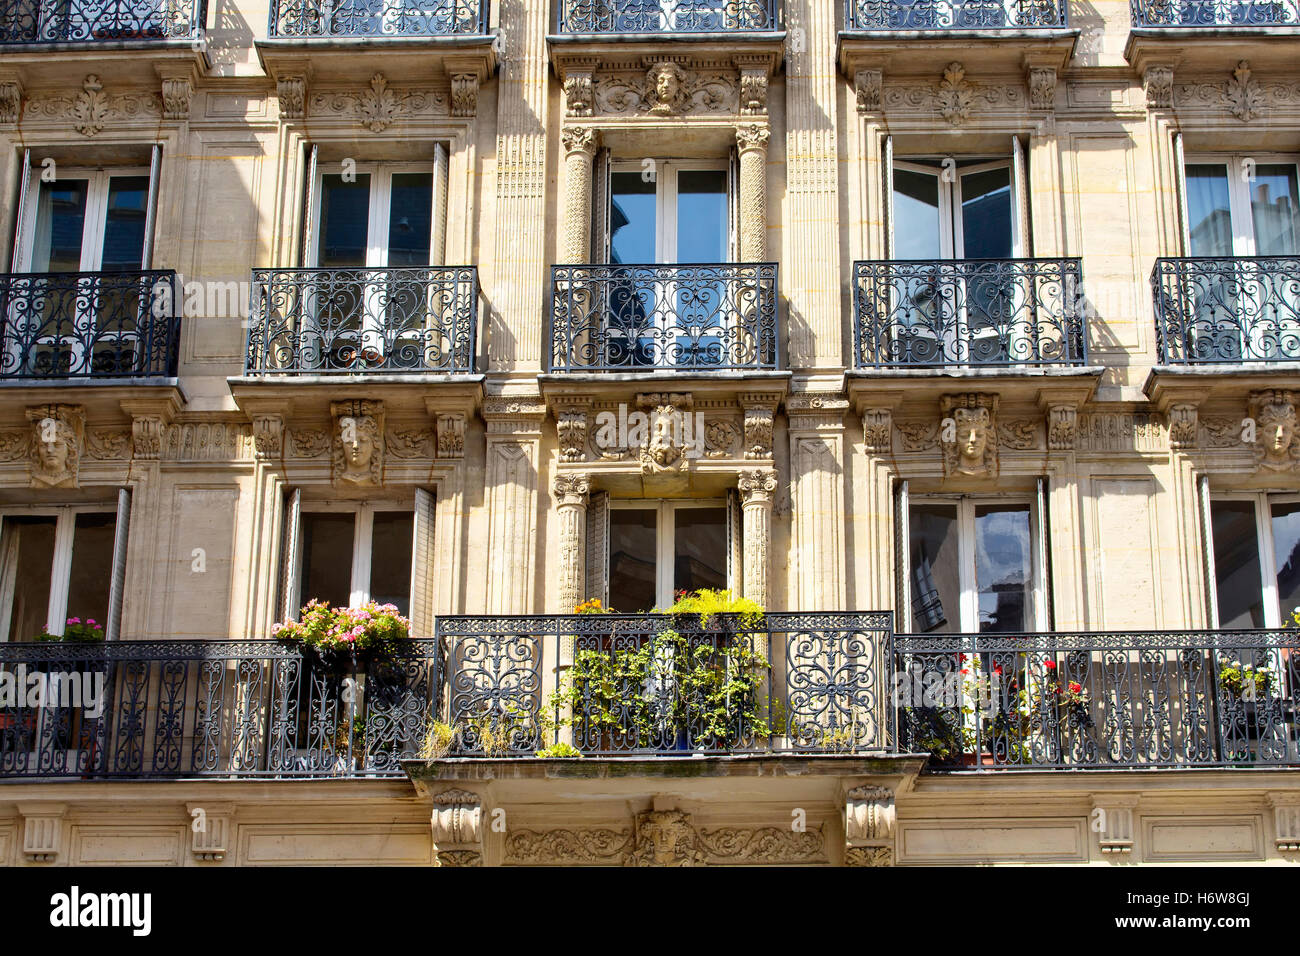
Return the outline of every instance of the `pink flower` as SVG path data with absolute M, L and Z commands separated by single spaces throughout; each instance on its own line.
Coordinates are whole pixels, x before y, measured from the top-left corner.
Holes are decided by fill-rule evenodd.
M 81 623 L 79 618 L 74 617 L 72 618 L 68 618 L 66 623 L 71 624 L 79 624 Z

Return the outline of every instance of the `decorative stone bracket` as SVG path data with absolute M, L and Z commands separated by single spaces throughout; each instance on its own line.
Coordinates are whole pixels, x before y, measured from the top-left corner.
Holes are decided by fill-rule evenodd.
M 222 862 L 227 854 L 232 833 L 235 804 L 210 804 L 188 803 L 186 809 L 191 821 L 191 853 L 198 862 Z
M 24 823 L 22 852 L 28 861 L 34 863 L 55 863 L 63 849 L 63 819 L 68 807 L 64 804 L 47 804 L 29 805 L 19 804 L 17 810 Z
M 1089 819 L 1090 827 L 1097 833 L 1100 851 L 1105 855 L 1126 855 L 1132 853 L 1134 844 L 1134 812 L 1137 802 L 1136 795 L 1120 795 L 1113 797 L 1108 797 L 1105 802 L 1094 801 L 1093 811 Z
M 436 866 L 481 866 L 483 862 L 482 829 L 482 810 L 479 798 L 476 794 L 463 790 L 453 789 L 434 795 L 431 823 Z
M 845 864 L 849 866 L 894 866 L 894 855 L 896 824 L 895 795 L 892 789 L 882 786 L 860 786 L 848 791 L 845 802 Z
M 1274 811 L 1275 846 L 1278 851 L 1288 853 L 1300 852 L 1300 793 L 1269 793 L 1268 800 Z

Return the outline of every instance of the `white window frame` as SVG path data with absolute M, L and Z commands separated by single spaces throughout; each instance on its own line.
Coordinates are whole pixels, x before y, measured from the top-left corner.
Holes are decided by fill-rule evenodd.
M 58 182 L 76 179 L 88 180 L 85 221 L 83 228 L 79 273 L 101 271 L 110 182 L 114 178 L 139 177 L 150 178 L 151 171 L 149 166 L 109 167 L 74 167 L 70 166 L 57 169 Z M 42 183 L 41 178 L 44 168 L 38 165 L 30 168 L 27 195 L 27 206 L 22 217 L 23 229 L 19 241 L 18 272 L 31 273 L 34 256 L 39 205 L 43 187 L 59 183 Z M 148 242 L 147 236 L 142 251 L 142 268 L 149 268 L 144 260 Z
M 392 179 L 394 175 L 413 173 L 431 173 L 431 229 L 429 239 L 429 262 L 435 265 L 441 261 L 441 250 L 436 250 L 436 244 L 445 224 L 439 223 L 440 174 L 437 162 L 394 163 L 374 162 L 357 163 L 354 170 L 357 176 L 369 175 L 370 181 L 365 265 L 353 268 L 385 268 L 388 264 L 387 238 L 390 224 Z M 343 175 L 343 163 L 318 164 L 313 185 L 312 223 L 318 224 L 312 237 L 309 268 L 320 268 L 320 245 L 323 240 L 322 217 L 324 176 Z
M 894 158 L 892 168 L 932 176 L 936 179 L 938 187 L 940 226 L 940 260 L 959 260 L 965 258 L 961 187 L 963 177 L 971 174 L 1003 168 L 1007 169 L 1011 203 L 1011 245 L 1013 259 L 1026 257 L 1026 238 L 1023 234 L 1020 190 L 1018 186 L 1014 157 L 983 159 L 976 157 L 947 156 L 942 158 L 937 166 L 927 158 Z M 953 182 L 945 181 L 942 162 L 947 159 L 960 161 L 982 160 L 955 168 Z M 899 223 L 893 222 L 890 229 L 898 227 Z
M 1028 510 L 1030 535 L 1029 548 L 1032 631 L 1041 632 L 1049 631 L 1046 570 L 1042 565 L 1039 543 L 1042 539 L 1042 530 L 1034 497 L 1026 495 L 989 496 L 945 495 L 908 495 L 909 526 L 906 530 L 903 574 L 907 576 L 909 598 L 912 589 L 914 569 L 911 563 L 911 518 L 916 508 L 935 505 L 955 507 L 957 511 L 959 606 L 959 633 L 980 633 L 975 511 L 984 506 L 1010 506 L 1023 507 Z M 909 624 L 915 626 L 910 606 L 907 610 Z
M 1185 181 L 1187 166 L 1224 166 L 1228 185 L 1230 216 L 1233 239 L 1232 256 L 1253 256 L 1257 254 L 1251 197 L 1252 181 L 1248 181 L 1242 174 L 1245 160 L 1249 160 L 1256 165 L 1290 165 L 1295 167 L 1297 180 L 1300 184 L 1300 154 L 1252 152 L 1248 154 L 1235 153 L 1208 152 L 1185 154 L 1182 173 Z M 1185 255 L 1192 255 L 1189 236 Z
M 656 607 L 668 608 L 674 603 L 675 539 L 675 515 L 678 510 L 705 508 L 727 509 L 727 498 L 675 499 L 635 499 L 622 498 L 609 500 L 609 509 L 614 510 L 656 510 Z M 728 587 L 735 593 L 737 589 L 735 581 L 728 581 Z M 729 542 L 723 541 L 724 556 Z M 606 562 L 610 558 L 607 549 Z
M 1275 504 L 1300 504 L 1300 493 L 1240 492 L 1211 492 L 1210 504 L 1233 501 L 1253 501 L 1255 508 L 1255 532 L 1261 578 L 1260 585 L 1265 628 L 1275 629 L 1283 626 L 1283 617 L 1277 585 L 1277 570 L 1272 525 L 1271 506 Z M 1208 583 L 1216 597 L 1212 604 L 1212 628 L 1221 628 L 1217 598 L 1217 574 Z M 1207 523 L 1212 533 L 1213 523 L 1211 518 Z M 1214 541 L 1210 540 L 1210 549 L 1214 548 Z
M 56 517 L 54 549 L 50 570 L 50 589 L 45 628 L 49 633 L 61 636 L 65 632 L 70 586 L 76 518 L 77 514 L 114 514 L 116 523 L 120 510 L 116 503 L 106 502 L 102 504 L 85 504 L 0 510 L 0 518 L 43 517 Z M 12 623 L 13 598 L 8 581 L 0 581 L 0 643 L 7 642 Z M 111 608 L 102 624 L 107 635 L 111 629 L 108 622 Z M 115 568 L 109 567 L 110 591 Z M 8 548 L 8 540 L 0 540 L 0 548 Z
M 301 508 L 301 516 L 325 513 L 354 515 L 354 531 L 351 558 L 351 571 L 349 604 L 354 607 L 362 605 L 371 599 L 370 580 L 372 566 L 373 526 L 375 513 L 398 512 L 414 515 L 414 505 L 393 501 L 354 503 L 339 501 L 303 501 Z M 295 544 L 297 552 L 293 557 L 294 572 L 298 579 L 296 587 L 301 588 L 303 536 L 300 531 Z M 299 605 L 310 598 L 299 593 Z M 293 609 L 296 619 L 299 609 Z M 414 601 L 413 595 L 407 600 Z
M 678 173 L 694 171 L 721 172 L 729 183 L 730 165 L 726 160 L 674 160 L 654 158 L 656 194 L 656 211 L 655 264 L 677 264 L 678 188 Z M 614 161 L 609 164 L 611 173 L 642 173 L 645 169 L 640 161 Z M 732 256 L 737 239 L 733 232 L 730 206 L 734 201 L 733 190 L 728 189 L 728 257 Z M 607 201 L 612 204 L 614 196 L 611 187 Z

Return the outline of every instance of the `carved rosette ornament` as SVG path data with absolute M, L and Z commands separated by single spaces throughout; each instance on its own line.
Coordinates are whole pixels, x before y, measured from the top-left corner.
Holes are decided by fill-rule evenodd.
M 1296 392 L 1280 390 L 1269 390 L 1250 394 L 1249 413 L 1256 423 L 1256 440 L 1254 451 L 1258 468 L 1263 471 L 1288 471 L 1300 469 L 1300 436 L 1297 432 L 1297 421 Z
M 892 866 L 896 824 L 895 797 L 891 788 L 876 786 L 864 786 L 851 789 L 846 796 L 845 813 L 846 864 L 852 866 Z
M 947 478 L 960 477 L 995 478 L 999 469 L 997 417 L 998 396 L 980 393 L 944 395 L 941 400 L 940 442 L 943 451 L 944 473 Z M 950 418 L 953 424 L 948 428 L 944 427 Z
M 468 791 L 453 789 L 434 795 L 431 824 L 436 866 L 482 866 L 482 810 L 478 796 Z
M 74 488 L 78 486 L 80 461 L 84 451 L 85 425 L 84 407 L 77 405 L 49 404 L 26 408 L 26 416 L 31 425 L 29 459 L 31 486 L 35 488 Z
M 1169 443 L 1171 449 L 1189 449 L 1195 447 L 1197 439 L 1198 423 L 1197 405 L 1183 403 L 1171 406 L 1168 413 L 1169 431 Z
M 764 124 L 750 124 L 739 128 L 737 132 L 740 172 L 740 240 L 742 261 L 759 262 L 765 259 L 766 249 L 767 211 L 766 176 L 767 153 L 771 135 L 770 129 Z
M 944 70 L 943 77 L 936 91 L 936 103 L 940 113 L 949 124 L 955 126 L 960 125 L 969 119 L 974 100 L 972 88 L 966 79 L 964 65 L 954 61 Z
M 300 119 L 304 116 L 307 87 L 306 77 L 302 75 L 277 76 L 276 86 L 279 109 L 279 114 L 282 119 Z
M 1052 450 L 1071 450 L 1076 447 L 1078 439 L 1078 412 L 1076 406 L 1063 404 L 1049 406 L 1047 418 L 1047 432 L 1048 448 Z
M 1248 122 L 1256 117 L 1266 107 L 1264 94 L 1257 81 L 1252 78 L 1250 69 L 1247 61 L 1243 60 L 1239 62 L 1225 88 L 1225 102 L 1232 115 L 1242 122 Z
M 639 813 L 636 819 L 634 848 L 625 860 L 625 865 L 643 867 L 692 867 L 706 864 L 706 855 L 700 844 L 690 814 L 677 810 L 653 810 Z
M 384 405 L 383 401 L 350 400 L 331 402 L 330 409 L 334 421 L 333 436 L 332 473 L 334 484 L 345 486 L 376 486 L 381 484 L 385 448 Z
M 1143 74 L 1143 84 L 1148 109 L 1167 109 L 1173 107 L 1173 90 L 1174 72 L 1172 66 L 1162 65 L 1148 67 Z
M 882 99 L 883 75 L 881 70 L 859 70 L 854 75 L 854 86 L 857 109 L 859 113 L 877 112 L 882 109 Z
M 642 103 L 648 113 L 659 116 L 680 114 L 686 111 L 691 101 L 691 83 L 686 71 L 676 63 L 667 60 L 654 63 L 647 71 Z

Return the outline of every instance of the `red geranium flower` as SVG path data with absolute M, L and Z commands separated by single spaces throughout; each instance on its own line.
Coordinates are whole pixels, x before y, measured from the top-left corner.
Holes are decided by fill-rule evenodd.
M 1078 682 L 1071 681 L 1069 684 L 1069 688 L 1071 692 L 1075 693 L 1079 693 L 1081 690 L 1081 686 Z
M 1055 661 L 1050 659 L 1045 662 L 1044 666 L 1049 669 L 1056 669 L 1057 665 Z

